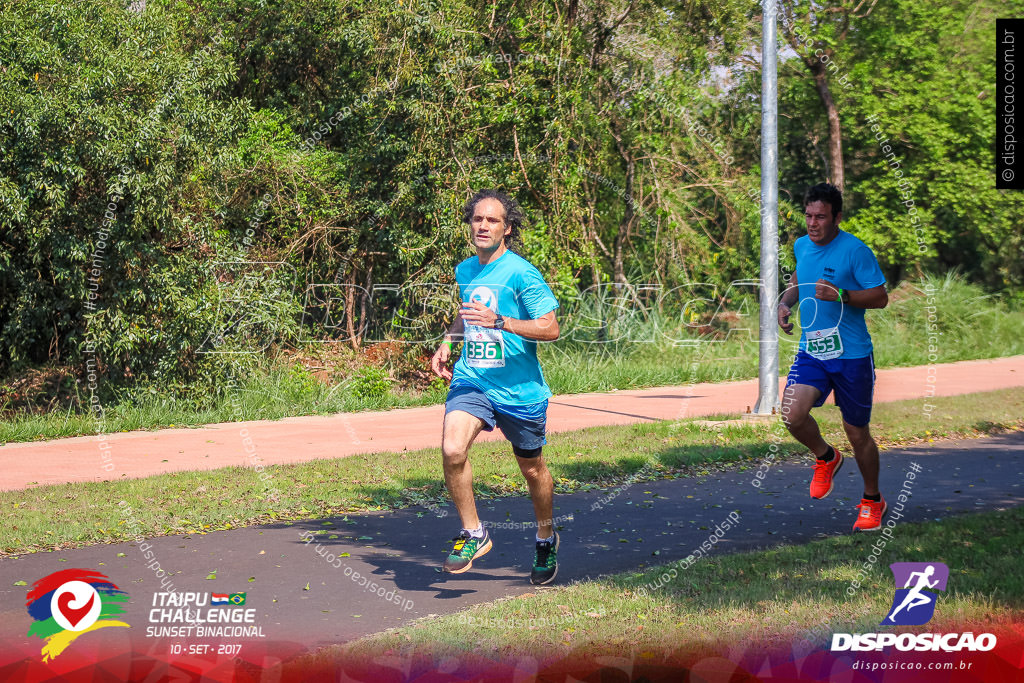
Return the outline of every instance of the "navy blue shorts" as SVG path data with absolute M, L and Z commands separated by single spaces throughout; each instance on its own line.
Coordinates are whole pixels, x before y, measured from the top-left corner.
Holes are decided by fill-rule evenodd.
M 840 409 L 844 421 L 853 426 L 862 427 L 869 423 L 872 408 L 875 377 L 873 358 L 873 354 L 863 358 L 820 360 L 802 350 L 798 352 L 787 378 L 786 387 L 795 384 L 808 385 L 816 388 L 822 393 L 813 407 L 822 406 L 831 392 L 835 391 L 835 403 Z
M 466 412 L 482 420 L 485 424 L 484 431 L 492 431 L 497 424 L 505 437 L 516 447 L 525 450 L 534 450 L 546 444 L 545 436 L 547 400 L 528 406 L 503 406 L 492 403 L 483 392 L 475 387 L 464 385 L 451 387 L 446 400 L 445 413 L 457 410 Z

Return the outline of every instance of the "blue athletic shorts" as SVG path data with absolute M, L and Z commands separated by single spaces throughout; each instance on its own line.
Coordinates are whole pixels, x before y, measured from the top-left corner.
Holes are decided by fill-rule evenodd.
M 545 436 L 547 400 L 527 406 L 503 406 L 492 403 L 482 391 L 475 387 L 466 385 L 457 385 L 451 387 L 446 400 L 445 413 L 455 410 L 464 411 L 482 420 L 485 424 L 484 430 L 492 431 L 496 424 L 508 440 L 518 448 L 526 450 L 536 449 L 546 444 Z
M 821 394 L 814 406 L 818 407 L 823 405 L 831 392 L 835 391 L 835 403 L 840 409 L 844 421 L 853 426 L 862 427 L 869 423 L 872 408 L 875 377 L 873 358 L 873 354 L 863 358 L 847 359 L 820 360 L 801 350 L 797 355 L 788 375 L 786 386 L 797 384 L 813 386 L 819 390 Z

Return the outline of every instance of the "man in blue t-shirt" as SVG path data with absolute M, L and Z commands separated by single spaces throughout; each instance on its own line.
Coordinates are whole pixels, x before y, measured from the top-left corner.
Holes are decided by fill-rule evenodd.
M 552 525 L 553 481 L 542 456 L 548 398 L 552 395 L 544 379 L 537 357 L 537 342 L 557 340 L 560 330 L 554 313 L 559 304 L 536 268 L 509 249 L 506 243 L 517 239 L 524 213 L 512 199 L 494 190 L 481 190 L 468 201 L 462 213 L 477 253 L 459 264 L 455 270 L 462 308 L 430 363 L 435 374 L 452 381 L 446 402 L 442 450 L 446 485 L 464 525 L 443 567 L 446 572 L 461 573 L 470 570 L 473 560 L 487 553 L 492 546 L 488 531 L 478 519 L 472 488 L 472 473 L 467 451 L 481 430 L 491 431 L 497 425 L 508 439 L 529 488 L 538 526 L 531 582 L 538 585 L 552 583 L 557 572 L 558 535 Z M 446 367 L 451 355 L 451 344 L 461 338 L 463 348 L 453 373 Z
M 778 306 L 778 322 L 785 333 L 792 334 L 791 308 L 799 302 L 802 333 L 798 352 L 789 373 L 782 406 L 783 419 L 790 433 L 817 457 L 810 488 L 810 497 L 822 499 L 832 492 L 834 476 L 843 464 L 843 454 L 825 442 L 815 421 L 810 415 L 811 408 L 821 406 L 832 391 L 843 418 L 843 425 L 865 484 L 853 530 L 871 531 L 880 529 L 887 506 L 878 489 L 879 451 L 869 429 L 875 379 L 872 346 L 864 318 L 866 309 L 884 308 L 888 302 L 884 278 L 873 251 L 854 235 L 840 230 L 842 195 L 836 187 L 824 182 L 809 189 L 804 199 L 807 234 L 795 242 L 796 271 Z

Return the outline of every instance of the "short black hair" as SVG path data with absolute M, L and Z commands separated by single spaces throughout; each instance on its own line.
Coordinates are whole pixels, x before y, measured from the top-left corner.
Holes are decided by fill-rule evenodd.
M 803 200 L 805 206 L 816 201 L 821 201 L 830 205 L 833 219 L 842 211 L 842 192 L 832 184 L 825 182 L 816 185 L 808 189 Z
M 505 223 L 512 229 L 505 239 L 507 248 L 512 248 L 519 245 L 520 232 L 524 222 L 524 213 L 516 201 L 500 191 L 493 189 L 484 189 L 478 191 L 468 200 L 463 209 L 463 222 L 471 226 L 476 204 L 485 199 L 495 199 L 503 205 Z

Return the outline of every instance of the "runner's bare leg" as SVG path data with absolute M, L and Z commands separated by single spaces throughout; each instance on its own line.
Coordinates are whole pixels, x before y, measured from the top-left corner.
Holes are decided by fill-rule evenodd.
M 537 537 L 542 538 L 550 538 L 552 534 L 553 500 L 553 479 L 543 459 L 543 454 L 533 458 L 521 458 L 517 456 L 516 459 L 528 485 L 538 524 Z
M 443 467 L 447 489 L 455 505 L 464 529 L 476 529 L 480 526 L 472 486 L 472 469 L 468 459 L 469 449 L 476 437 L 485 425 L 482 420 L 464 411 L 454 410 L 445 415 L 442 447 Z
M 787 386 L 784 392 L 781 409 L 783 420 L 792 436 L 811 451 L 817 457 L 825 455 L 828 449 L 828 445 L 821 435 L 818 424 L 810 415 L 810 411 L 816 401 L 821 394 L 820 390 L 810 385 L 792 384 Z
M 879 494 L 878 482 L 879 478 L 879 453 L 877 445 L 870 433 L 869 426 L 857 427 L 849 424 L 844 421 L 843 425 L 854 452 L 857 463 L 864 481 L 864 493 L 868 495 L 875 495 Z

